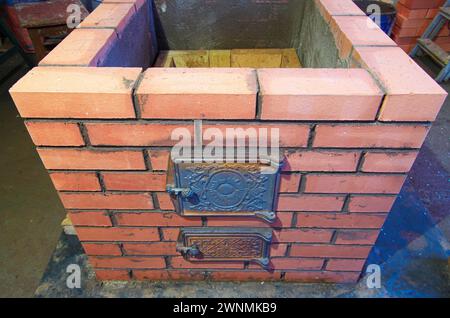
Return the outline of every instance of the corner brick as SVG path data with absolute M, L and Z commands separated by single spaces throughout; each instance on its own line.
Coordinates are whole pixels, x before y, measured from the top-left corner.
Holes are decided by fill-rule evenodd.
M 399 193 L 407 176 L 387 175 L 340 175 L 342 174 L 334 175 L 328 174 L 314 175 L 310 174 L 306 178 L 305 192 L 314 193 L 372 193 L 395 194 Z
M 362 11 L 350 0 L 342 0 L 338 1 L 334 0 L 315 0 L 315 3 L 318 5 L 319 9 L 325 17 L 336 16 L 366 16 L 366 14 Z
M 50 177 L 56 190 L 63 191 L 100 191 L 101 187 L 98 179 L 96 174 L 92 172 L 86 173 L 60 172 L 51 172 Z
M 145 170 L 145 165 L 142 151 L 119 151 L 97 150 L 54 148 L 39 148 L 37 150 L 44 165 L 47 169 L 62 170 L 98 170 Z
M 288 151 L 285 155 L 286 160 L 283 166 L 283 171 L 306 171 L 317 172 L 321 171 L 340 172 L 355 172 L 361 152 L 349 152 L 321 151 L 317 150 L 315 151 Z
M 29 72 L 10 89 L 11 95 L 21 116 L 25 118 L 135 118 L 135 113 L 132 101 L 132 92 L 134 84 L 141 72 L 141 68 L 94 68 L 72 67 L 36 67 Z
M 279 195 L 277 211 L 339 211 L 342 209 L 344 201 L 344 196 L 331 196 L 311 195 L 307 194 L 295 195 L 283 195 Z
M 386 216 L 384 215 L 376 215 L 354 214 L 330 213 L 322 213 L 318 214 L 308 213 L 299 213 L 297 217 L 297 227 L 326 228 L 361 228 L 370 229 L 372 228 L 379 229 L 383 226 Z
M 40 61 L 39 65 L 42 66 L 62 65 L 71 66 L 97 66 L 102 58 L 107 54 L 113 44 L 117 39 L 117 35 L 113 29 L 76 29 L 69 34 L 62 42 Z M 97 84 L 95 88 L 100 87 Z
M 165 263 L 164 258 L 160 257 L 105 257 L 91 256 L 89 258 L 89 262 L 93 267 L 108 268 L 113 268 L 117 269 L 124 268 L 131 269 L 135 268 L 139 269 L 152 268 L 165 268 Z
M 329 147 L 352 148 L 421 148 L 429 129 L 428 126 L 416 125 L 351 125 L 319 125 L 316 128 L 316 134 L 313 145 L 315 147 Z
M 151 173 L 145 172 L 139 173 L 131 172 L 123 173 L 103 172 L 102 174 L 104 183 L 107 190 L 137 191 L 166 191 L 166 174 L 156 173 Z
M 121 250 L 118 244 L 108 244 L 104 243 L 100 244 L 90 243 L 82 243 L 82 245 L 87 255 L 98 256 L 121 256 L 122 254 Z
M 363 269 L 365 262 L 365 260 L 361 260 L 355 259 L 356 260 L 348 259 L 332 259 L 327 262 L 326 270 L 333 271 L 352 271 L 359 272 Z
M 28 121 L 24 123 L 35 145 L 40 146 L 81 146 L 85 145 L 84 141 L 81 134 L 80 129 L 76 123 L 56 122 L 34 122 Z
M 76 231 L 80 241 L 84 242 L 87 241 L 97 241 L 112 242 L 116 241 L 120 242 L 147 241 L 159 241 L 159 234 L 157 228 L 113 228 L 85 227 L 76 227 Z
M 365 172 L 409 172 L 416 159 L 418 152 L 397 153 L 380 153 L 370 152 L 365 154 L 363 164 L 361 170 Z
M 374 120 L 382 100 L 383 94 L 378 86 L 366 70 L 359 69 L 260 69 L 258 72 L 262 101 L 261 119 L 266 120 L 340 120 L 344 121 L 359 120 Z
M 156 242 L 152 243 L 123 243 L 124 253 L 127 255 L 154 255 L 158 256 L 159 255 L 164 256 L 168 255 L 177 256 L 180 254 L 176 250 L 176 242 Z
M 121 194 L 113 193 L 106 194 L 98 193 L 68 193 L 64 192 L 59 194 L 60 198 L 63 204 L 66 209 L 153 209 L 152 199 L 150 195 L 146 193 L 141 193 L 137 194 L 131 193 L 125 193 Z
M 108 227 L 112 226 L 110 218 L 106 211 L 70 211 L 68 215 L 71 221 L 74 226 L 99 226 Z
M 354 59 L 358 61 L 367 69 L 374 74 L 385 88 L 387 95 L 384 100 L 379 118 L 380 121 L 434 121 L 442 106 L 447 96 L 446 92 L 421 68 L 401 49 L 397 47 L 359 47 L 354 49 Z
M 336 16 L 331 19 L 331 29 L 334 35 L 337 47 L 339 47 L 341 58 L 346 59 L 350 57 L 353 49 L 353 47 L 364 46 L 391 46 L 396 48 L 397 44 L 379 28 L 373 20 L 366 16 Z
M 167 227 L 172 226 L 202 226 L 202 221 L 200 217 L 184 217 L 172 212 L 173 213 L 167 213 L 147 212 L 137 213 L 126 212 L 122 213 L 115 213 L 114 215 L 118 225 L 121 226 L 163 226 Z
M 348 208 L 349 212 L 390 212 L 391 209 L 397 197 L 393 196 L 351 196 L 349 206 Z
M 371 249 L 371 246 L 329 245 L 314 245 L 298 244 L 294 244 L 291 248 L 291 256 L 298 257 L 320 257 L 345 258 L 366 259 Z
M 257 82 L 255 71 L 250 69 L 196 69 L 170 68 L 150 68 L 144 73 L 144 77 L 136 93 L 143 118 L 190 119 L 255 119 L 256 109 Z

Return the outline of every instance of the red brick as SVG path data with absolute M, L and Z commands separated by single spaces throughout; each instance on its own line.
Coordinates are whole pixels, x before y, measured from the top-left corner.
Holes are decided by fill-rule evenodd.
M 82 146 L 85 144 L 82 137 L 78 124 L 73 123 L 57 122 L 34 122 L 28 121 L 24 123 L 35 145 L 40 146 Z
M 177 129 L 183 129 L 188 130 L 193 139 L 193 132 L 194 126 L 187 124 L 171 124 L 149 123 L 144 124 L 128 123 L 87 123 L 86 125 L 90 140 L 93 145 L 133 146 L 173 146 L 180 141 L 176 138 L 172 138 L 172 133 Z M 257 138 L 266 132 L 269 145 L 272 137 L 272 129 L 278 129 L 279 137 L 279 142 L 281 147 L 304 147 L 307 145 L 309 133 L 309 126 L 296 124 L 270 124 L 256 123 L 228 124 L 218 123 L 216 124 L 207 124 L 203 125 L 204 143 L 208 144 L 206 133 L 208 129 L 219 129 L 224 138 L 227 134 L 236 133 L 232 135 L 235 141 L 245 141 L 247 144 L 249 139 L 257 141 L 254 137 L 249 138 L 251 132 Z M 237 131 L 238 127 L 242 129 L 242 132 Z
M 364 16 L 336 16 L 331 19 L 331 29 L 334 35 L 337 47 L 339 48 L 341 58 L 348 58 L 351 54 L 353 47 L 364 46 L 396 46 L 396 43 L 377 26 L 377 24 L 368 17 Z M 359 80 L 356 77 L 355 80 Z
M 258 76 L 261 89 L 262 104 L 261 119 L 266 120 L 374 120 L 382 100 L 383 94 L 378 86 L 367 71 L 360 69 L 304 69 L 258 69 Z
M 279 192 L 284 192 L 288 193 L 288 192 L 292 193 L 296 193 L 299 191 L 299 187 L 301 178 L 301 174 L 282 174 L 281 176 L 280 183 L 280 187 Z
M 323 151 L 319 151 L 292 151 L 286 152 L 285 156 L 286 160 L 282 170 L 289 171 L 318 171 L 343 172 L 347 171 L 349 172 L 356 171 L 357 164 L 361 153 L 359 152 L 345 152 Z
M 110 173 L 104 172 L 102 174 L 104 183 L 107 190 L 137 191 L 165 191 L 166 187 L 166 174 L 156 173 L 141 172 L 137 173 L 132 172 L 122 173 Z
M 86 66 L 96 66 L 107 52 L 117 38 L 116 32 L 112 29 L 78 29 L 73 31 L 55 48 L 45 57 L 39 63 L 40 66 L 45 65 Z M 100 85 L 98 84 L 93 87 L 97 89 Z
M 272 242 L 270 246 L 270 256 L 273 257 L 281 257 L 286 255 L 287 249 L 288 244 L 277 244 L 273 242 Z
M 324 125 L 318 125 L 316 128 L 316 134 L 314 142 L 314 147 L 327 147 L 358 148 L 373 147 L 380 148 L 421 148 L 429 129 L 427 126 L 413 125 Z
M 358 272 L 362 271 L 363 268 L 365 263 L 365 260 L 353 259 L 333 259 L 329 260 L 326 266 L 326 270 L 333 271 L 353 271 Z
M 316 257 L 349 258 L 357 258 L 366 259 L 371 249 L 371 246 L 329 245 L 305 245 L 307 244 L 298 245 L 296 244 L 291 247 L 291 251 L 290 255 L 296 257 Z
M 343 196 L 332 196 L 316 195 L 302 194 L 300 195 L 280 195 L 279 197 L 277 210 L 280 211 L 339 211 L 343 208 L 344 198 Z
M 354 55 L 356 60 L 360 61 L 363 66 L 371 71 L 380 82 L 388 93 L 384 100 L 380 113 L 379 120 L 384 121 L 434 121 L 446 98 L 447 94 L 434 80 L 403 51 L 397 47 L 359 47 L 354 49 Z
M 163 228 L 161 229 L 163 236 L 163 240 L 166 241 L 176 241 L 178 240 L 179 232 L 180 232 L 179 228 Z
M 322 268 L 324 261 L 320 259 L 312 259 L 290 258 L 271 258 L 271 269 L 278 270 L 319 270 Z
M 102 68 L 66 67 L 37 67 L 32 70 L 11 88 L 10 92 L 21 116 L 25 118 L 135 118 L 135 114 L 131 96 L 134 84 L 141 72 L 141 68 Z M 82 30 L 72 31 L 72 34 Z
M 200 271 L 176 270 L 132 270 L 133 278 L 139 280 L 165 281 L 169 280 L 190 281 L 205 280 L 205 272 Z
M 170 155 L 170 151 L 168 150 L 159 150 L 153 149 L 149 151 L 148 150 L 149 159 L 150 157 L 151 166 L 153 170 L 162 171 L 166 171 L 168 168 L 169 161 Z
M 110 194 L 94 193 L 58 193 L 63 204 L 66 209 L 153 209 L 152 197 L 148 193 L 131 194 L 133 193 L 116 194 L 108 193 Z
M 172 226 L 202 226 L 202 221 L 200 217 L 183 217 L 175 213 L 160 213 L 152 212 L 134 213 L 128 212 L 126 213 L 115 213 L 114 215 L 118 225 L 123 226 L 163 226 L 167 227 Z
M 274 241 L 277 242 L 284 242 L 305 243 L 330 243 L 331 239 L 334 232 L 333 230 L 322 230 L 300 229 L 282 229 L 284 230 L 274 232 L 275 236 Z
M 95 273 L 97 280 L 104 281 L 125 281 L 130 280 L 129 273 L 127 270 L 113 270 L 95 269 Z
M 352 230 L 353 231 L 338 230 L 335 243 L 338 244 L 353 245 L 351 244 L 360 245 L 358 244 L 365 245 L 374 245 L 379 235 L 379 231 L 367 230 L 356 231 Z
M 419 152 L 409 152 L 407 153 L 369 153 L 365 154 L 363 164 L 361 170 L 365 172 L 409 172 Z
M 107 29 L 113 29 L 120 34 L 135 12 L 135 7 L 133 3 L 102 3 L 79 24 L 77 28 L 80 29 L 100 28 Z
M 358 8 L 352 1 L 347 1 L 325 0 L 315 0 L 316 4 L 319 6 L 319 10 L 327 17 L 332 16 L 342 16 L 365 15 L 365 13 Z
M 400 3 L 397 3 L 396 7 L 398 15 L 404 16 L 404 17 L 413 19 L 417 19 L 424 18 L 426 17 L 429 10 L 427 9 L 421 9 L 413 10 L 407 7 Z
M 87 255 L 93 255 L 97 256 L 101 255 L 103 256 L 107 255 L 112 256 L 121 256 L 122 254 L 121 250 L 118 244 L 101 244 L 87 243 L 83 243 L 82 245 Z
M 94 170 L 145 170 L 145 165 L 142 151 L 113 151 L 97 150 L 75 149 L 40 148 L 39 148 L 38 152 L 44 164 L 47 169 Z
M 320 272 L 287 272 L 285 276 L 285 281 L 293 282 L 320 283 L 356 283 L 360 276 L 360 272 L 337 272 L 324 271 Z
M 159 241 L 159 234 L 157 228 L 109 228 L 87 227 L 76 227 L 76 231 L 80 241 L 103 241 L 107 242 L 112 241 L 121 241 L 125 242 L 140 241 Z
M 129 255 L 162 255 L 160 256 L 169 255 L 179 255 L 179 252 L 176 251 L 176 242 L 156 242 L 152 243 L 145 243 L 147 244 L 139 243 L 135 243 L 131 244 L 125 243 L 123 245 L 124 250 L 124 254 Z
M 171 198 L 169 194 L 164 192 L 159 192 L 161 193 L 157 193 L 157 199 L 159 203 L 159 208 L 162 210 L 174 211 L 175 209 L 175 207 Z
M 78 226 L 103 226 L 107 227 L 112 226 L 111 219 L 106 211 L 69 211 L 69 217 L 73 225 Z
M 348 208 L 349 212 L 390 212 L 392 206 L 396 199 L 396 196 L 351 196 L 350 202 Z
M 262 271 L 215 271 L 209 273 L 208 278 L 214 281 L 268 281 L 279 280 L 281 275 L 277 273 Z
M 54 172 L 49 174 L 50 176 L 55 188 L 61 191 L 100 191 L 101 189 L 97 175 L 94 173 L 83 173 L 61 172 Z
M 404 5 L 405 6 L 410 9 L 435 8 L 436 8 L 443 4 L 445 0 L 399 0 L 399 3 Z
M 379 175 L 308 175 L 306 178 L 305 192 L 316 193 L 390 193 L 395 194 L 399 193 L 406 178 L 405 176 Z
M 228 269 L 243 269 L 244 267 L 243 262 L 231 262 L 209 261 L 188 261 L 181 257 L 172 257 L 171 264 L 173 268 L 182 268 L 205 269 L 213 269 L 217 268 Z
M 357 213 L 358 214 L 330 213 L 299 213 L 297 217 L 297 226 L 300 227 L 327 228 L 373 228 L 377 229 L 381 228 L 384 223 L 386 216 L 384 215 L 369 215 Z
M 118 268 L 116 269 L 125 268 L 129 268 L 131 269 L 136 268 L 141 269 L 150 268 L 165 268 L 165 263 L 164 258 L 160 257 L 97 257 L 93 256 L 88 258 L 90 263 L 93 267 L 106 268 Z
M 291 225 L 293 213 L 289 212 L 278 212 L 277 217 L 273 223 L 268 223 L 262 219 L 259 219 L 252 216 L 246 217 L 241 216 L 229 217 L 208 217 L 207 222 L 208 226 L 229 227 L 262 227 L 283 228 L 290 227 Z
M 255 119 L 256 109 L 257 81 L 255 71 L 250 69 L 194 69 L 190 69 L 188 73 L 184 69 L 172 68 L 150 68 L 144 73 L 144 77 L 136 92 L 141 113 L 143 118 L 176 119 Z

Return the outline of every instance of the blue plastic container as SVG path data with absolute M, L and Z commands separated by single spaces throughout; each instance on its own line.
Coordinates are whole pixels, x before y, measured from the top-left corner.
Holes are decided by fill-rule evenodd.
M 390 36 L 395 23 L 396 15 L 396 9 L 393 5 L 380 1 L 357 0 L 353 2 L 364 12 L 369 16 L 373 14 L 373 13 L 368 6 L 374 5 L 378 5 L 381 11 L 380 22 L 380 27 L 386 34 Z
M 46 0 L 0 0 L 1 5 L 2 4 L 5 4 L 11 6 L 16 4 L 25 3 L 41 2 Z

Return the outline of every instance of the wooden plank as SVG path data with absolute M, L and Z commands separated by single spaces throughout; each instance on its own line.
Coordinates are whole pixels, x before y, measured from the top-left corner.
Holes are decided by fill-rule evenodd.
M 293 49 L 284 49 L 283 51 L 281 67 L 284 68 L 301 68 L 302 66 L 299 58 L 295 49 L 291 48 Z
M 232 49 L 231 52 L 231 67 L 239 67 L 262 68 L 277 68 L 281 67 L 282 55 L 282 49 Z
M 210 50 L 209 53 L 209 67 L 231 67 L 231 51 L 229 50 Z

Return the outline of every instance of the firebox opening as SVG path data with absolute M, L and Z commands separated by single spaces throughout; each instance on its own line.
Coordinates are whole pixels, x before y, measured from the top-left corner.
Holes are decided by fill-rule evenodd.
M 339 51 L 329 25 L 320 12 L 314 0 L 277 0 L 263 1 L 245 0 L 209 1 L 194 0 L 184 1 L 153 0 L 153 21 L 155 26 L 154 35 L 159 50 L 154 55 L 153 67 L 241 67 L 264 68 L 268 67 L 347 68 L 349 63 L 339 57 Z

